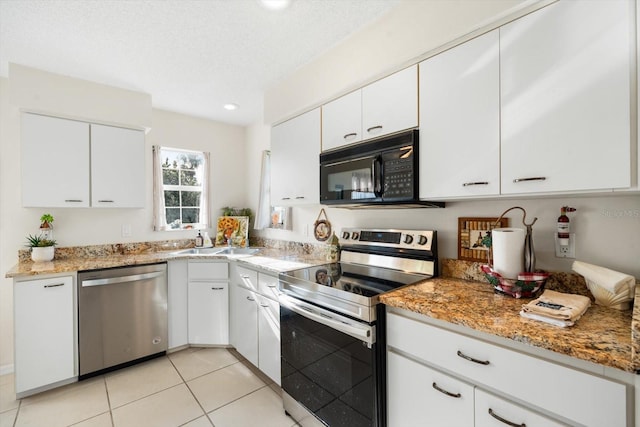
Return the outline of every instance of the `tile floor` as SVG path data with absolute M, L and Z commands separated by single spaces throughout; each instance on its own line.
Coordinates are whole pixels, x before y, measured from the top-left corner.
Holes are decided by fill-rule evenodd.
M 217 348 L 189 348 L 151 361 L 19 400 L 15 399 L 13 375 L 0 376 L 0 427 L 57 427 L 145 427 L 175 427 L 179 426 L 192 427 L 288 427 L 297 426 L 294 420 L 284 414 L 279 387 L 247 362 L 236 351 Z

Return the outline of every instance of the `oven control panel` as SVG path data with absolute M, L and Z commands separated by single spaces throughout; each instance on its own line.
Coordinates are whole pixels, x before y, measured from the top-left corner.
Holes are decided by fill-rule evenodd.
M 390 230 L 376 229 L 344 228 L 340 234 L 340 245 L 365 245 L 391 247 L 399 249 L 407 249 L 432 250 L 433 239 L 435 239 L 436 232 L 432 230 L 408 230 L 394 229 Z

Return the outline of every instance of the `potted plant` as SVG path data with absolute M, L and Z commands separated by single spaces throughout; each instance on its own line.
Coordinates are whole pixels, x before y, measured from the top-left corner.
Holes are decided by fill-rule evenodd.
M 47 238 L 41 235 L 28 235 L 27 240 L 27 247 L 31 247 L 31 257 L 34 262 L 45 261 L 50 261 L 54 258 L 56 241 Z
M 53 228 L 52 224 L 54 221 L 53 215 L 46 213 L 41 216 L 40 220 L 41 222 L 40 229 L 49 229 Z

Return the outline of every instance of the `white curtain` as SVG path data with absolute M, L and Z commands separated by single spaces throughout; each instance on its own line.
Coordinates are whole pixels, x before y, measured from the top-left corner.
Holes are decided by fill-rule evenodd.
M 154 214 L 153 227 L 154 231 L 166 230 L 167 227 L 165 209 L 163 186 L 162 157 L 160 146 L 153 146 L 153 192 Z
M 210 212 L 209 205 L 209 199 L 210 165 L 210 152 L 203 152 L 204 162 L 203 166 L 202 189 L 201 197 L 200 202 L 200 223 L 202 228 L 209 228 L 210 220 L 209 216 Z
M 261 229 L 268 228 L 271 223 L 270 182 L 270 151 L 264 150 L 262 157 L 262 164 L 260 186 L 260 194 L 258 207 L 255 218 L 254 229 Z

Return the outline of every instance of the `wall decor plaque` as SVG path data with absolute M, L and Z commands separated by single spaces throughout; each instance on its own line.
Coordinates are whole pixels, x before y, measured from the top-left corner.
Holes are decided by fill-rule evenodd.
M 502 218 L 496 225 L 497 217 L 458 217 L 458 259 L 463 260 L 479 262 L 488 262 L 489 248 L 486 244 L 486 240 L 489 231 L 495 228 L 508 227 L 508 218 Z

